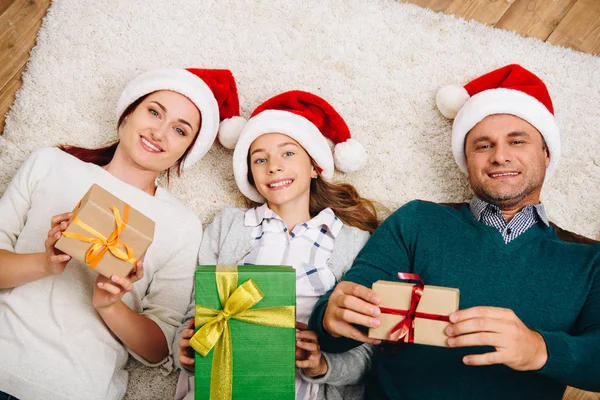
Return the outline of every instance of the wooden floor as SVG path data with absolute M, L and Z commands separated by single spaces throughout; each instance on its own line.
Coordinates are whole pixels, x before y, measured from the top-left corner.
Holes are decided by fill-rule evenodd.
M 455 15 L 467 19 L 473 19 L 491 26 L 515 31 L 524 36 L 535 37 L 551 43 L 600 56 L 600 0 L 400 0 L 437 11 Z M 30 51 L 34 44 L 37 32 L 52 0 L 0 0 L 0 77 L 0 135 L 3 131 L 5 116 L 14 101 L 14 96 L 21 84 L 21 75 L 26 66 Z

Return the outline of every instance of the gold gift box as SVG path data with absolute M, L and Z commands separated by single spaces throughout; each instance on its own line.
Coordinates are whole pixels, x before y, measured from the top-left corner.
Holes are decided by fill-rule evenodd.
M 73 211 L 74 214 L 62 236 L 55 245 L 57 249 L 86 264 L 104 276 L 108 278 L 115 274 L 121 276 L 127 276 L 133 268 L 135 261 L 140 259 L 153 241 L 155 225 L 153 221 L 115 196 L 96 184 L 93 184 Z M 117 220 L 124 222 L 121 232 L 117 234 Z M 94 249 L 96 254 L 88 254 Z M 90 243 L 84 240 L 90 240 L 95 243 Z M 119 258 L 115 253 L 124 259 Z
M 417 313 L 423 313 L 446 316 L 458 310 L 460 293 L 458 289 L 425 285 L 423 291 L 422 297 L 416 309 Z M 382 281 L 376 281 L 371 288 L 381 297 L 380 307 L 398 310 L 409 310 L 410 308 L 414 284 L 410 283 Z M 448 337 L 445 333 L 448 322 L 423 318 L 416 315 L 414 331 L 414 343 L 444 347 L 448 347 L 447 342 Z M 369 337 L 374 339 L 389 340 L 391 332 L 397 324 L 406 318 L 405 316 L 386 313 L 382 312 L 379 316 L 380 323 L 379 327 L 369 329 Z M 408 341 L 408 335 L 406 335 L 400 341 Z

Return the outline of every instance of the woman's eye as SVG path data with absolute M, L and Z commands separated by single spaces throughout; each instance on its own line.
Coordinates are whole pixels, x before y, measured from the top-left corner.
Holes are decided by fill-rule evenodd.
M 149 112 L 153 115 L 157 117 L 159 116 L 159 114 L 156 110 L 152 109 L 150 109 Z
M 284 153 L 284 156 L 287 157 L 293 156 L 295 154 L 291 151 L 288 151 Z
M 176 128 L 177 133 L 182 136 L 185 136 L 185 132 L 184 130 L 180 128 Z

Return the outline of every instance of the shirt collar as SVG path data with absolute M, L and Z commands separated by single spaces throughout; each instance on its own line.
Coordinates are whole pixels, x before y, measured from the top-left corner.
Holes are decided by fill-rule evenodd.
M 327 227 L 332 236 L 335 238 L 340 231 L 343 225 L 342 221 L 338 219 L 330 208 L 326 208 L 314 217 L 305 223 L 308 228 Z M 283 220 L 264 203 L 264 204 L 258 207 L 247 210 L 245 214 L 244 225 L 250 227 L 255 227 L 261 224 L 265 220 L 274 219 Z
M 470 210 L 472 215 L 477 221 L 481 221 L 482 214 L 488 208 L 497 212 L 502 212 L 497 206 L 486 202 L 474 196 L 470 203 Z M 540 203 L 535 205 L 528 205 L 518 212 L 522 212 L 529 209 L 533 209 L 533 214 L 536 219 L 536 221 L 540 221 L 546 225 L 546 226 L 550 226 L 543 204 Z

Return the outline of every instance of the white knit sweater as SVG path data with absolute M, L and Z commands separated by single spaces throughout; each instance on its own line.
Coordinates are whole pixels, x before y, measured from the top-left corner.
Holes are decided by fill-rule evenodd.
M 160 326 L 170 346 L 188 305 L 202 232 L 201 224 L 194 213 L 163 189 L 158 188 L 154 197 L 116 178 L 98 166 L 83 162 L 55 148 L 36 151 L 25 162 L 0 200 L 0 248 L 21 254 L 42 252 L 52 216 L 72 210 L 91 185 L 97 183 L 155 221 L 155 239 L 145 255 L 143 278 L 122 299 L 131 309 L 148 317 Z M 97 274 L 83 264 L 72 259 L 63 274 L 34 281 L 12 289 L 0 290 L 0 390 L 23 399 L 120 399 L 125 394 L 128 376 L 124 368 L 129 352 L 106 326 L 92 305 L 93 286 Z M 155 365 L 170 371 L 172 367 L 172 356 Z M 151 364 L 129 351 L 135 357 L 147 365 Z

